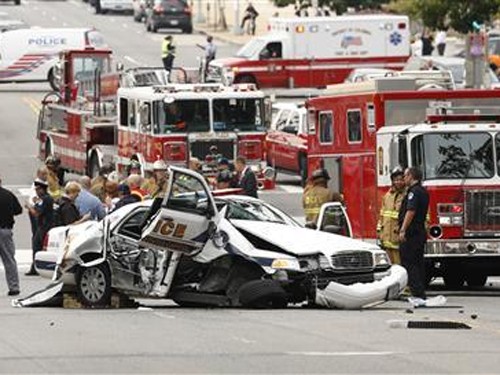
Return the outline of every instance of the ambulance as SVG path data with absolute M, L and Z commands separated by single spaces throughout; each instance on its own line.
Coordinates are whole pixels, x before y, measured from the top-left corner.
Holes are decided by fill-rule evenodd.
M 261 88 L 272 88 L 325 87 L 330 84 L 340 83 L 344 81 L 354 68 L 373 68 L 402 69 L 410 56 L 410 40 L 409 20 L 407 16 L 379 14 L 375 15 L 355 15 L 335 17 L 287 18 L 270 18 L 269 33 L 252 39 L 238 51 L 235 57 L 214 60 L 210 63 L 207 74 L 207 81 L 227 83 L 255 83 Z
M 0 34 L 0 82 L 39 82 L 48 81 L 54 90 L 58 88 L 56 69 L 59 53 L 64 50 L 73 49 L 100 49 L 105 47 L 104 40 L 100 32 L 90 28 L 31 28 L 25 29 L 13 30 Z

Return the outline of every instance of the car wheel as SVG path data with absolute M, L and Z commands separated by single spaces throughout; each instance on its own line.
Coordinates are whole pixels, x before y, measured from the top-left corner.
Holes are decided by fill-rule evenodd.
M 487 281 L 487 275 L 479 274 L 476 274 L 472 275 L 467 275 L 465 279 L 469 287 L 484 287 Z
M 17 5 L 21 5 L 21 0 L 14 0 L 14 4 Z
M 101 7 L 100 0 L 96 0 L 94 5 L 95 9 L 95 14 L 101 14 L 103 13 Z
M 270 308 L 284 308 L 288 305 L 287 295 L 284 289 L 279 284 L 279 283 L 273 280 L 254 280 L 244 284 L 239 291 L 239 299 L 242 306 L 244 307 L 261 309 Z
M 192 25 L 189 25 L 189 26 L 183 29 L 183 32 L 187 34 L 192 34 L 193 30 L 193 29 Z
M 151 25 L 151 30 L 153 33 L 157 33 L 158 29 L 158 26 L 154 24 Z
M 139 23 L 140 22 L 142 21 L 142 16 L 139 14 L 134 13 L 133 18 L 134 21 Z
M 463 287 L 465 279 L 463 274 L 461 272 L 451 271 L 446 271 L 443 275 L 443 279 L 446 287 L 451 290 L 455 290 L 460 289 Z
M 77 272 L 76 279 L 76 287 L 78 299 L 83 305 L 91 307 L 104 307 L 109 306 L 111 298 L 111 277 L 109 269 L 106 263 L 102 263 L 95 266 L 89 267 L 80 267 Z

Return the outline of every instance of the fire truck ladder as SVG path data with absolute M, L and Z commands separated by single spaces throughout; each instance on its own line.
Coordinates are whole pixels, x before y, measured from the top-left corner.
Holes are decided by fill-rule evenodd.
M 442 102 L 435 102 L 426 110 L 427 120 L 428 123 L 444 122 L 479 122 L 500 123 L 500 108 L 496 106 L 477 106 L 473 107 L 467 106 L 459 106 L 453 107 L 448 104 L 450 103 Z

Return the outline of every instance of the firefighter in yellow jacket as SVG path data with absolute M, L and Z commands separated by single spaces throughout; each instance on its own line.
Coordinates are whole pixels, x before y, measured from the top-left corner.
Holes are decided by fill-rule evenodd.
M 342 202 L 343 201 L 342 196 L 338 193 L 330 190 L 327 185 L 328 181 L 330 178 L 327 171 L 324 169 L 318 169 L 312 173 L 311 180 L 304 190 L 302 201 L 307 223 L 312 223 L 316 224 L 320 211 L 321 207 L 324 203 L 337 201 Z
M 396 168 L 390 175 L 392 185 L 389 191 L 383 197 L 377 228 L 378 237 L 382 246 L 389 256 L 393 264 L 401 264 L 399 249 L 399 233 L 398 216 L 401 205 L 406 192 L 404 178 L 403 179 L 404 173 L 401 168 Z

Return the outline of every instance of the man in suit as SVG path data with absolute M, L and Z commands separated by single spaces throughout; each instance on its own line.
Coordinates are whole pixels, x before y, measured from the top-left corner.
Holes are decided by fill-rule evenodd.
M 235 169 L 238 174 L 238 186 L 243 190 L 244 194 L 253 197 L 258 198 L 257 189 L 258 191 L 257 183 L 257 179 L 254 173 L 250 167 L 246 165 L 246 159 L 240 156 L 236 158 L 235 165 Z

